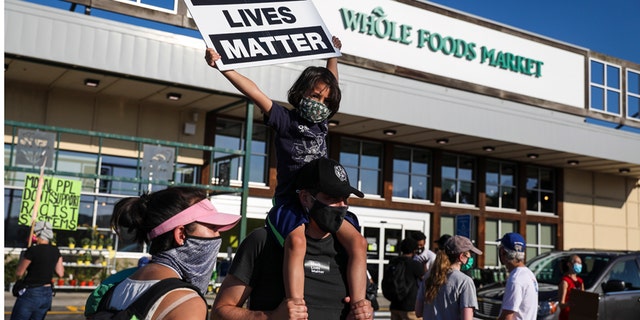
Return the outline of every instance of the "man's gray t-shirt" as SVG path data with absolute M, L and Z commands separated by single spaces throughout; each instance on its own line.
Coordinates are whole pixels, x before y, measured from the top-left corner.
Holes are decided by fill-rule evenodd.
M 424 280 L 420 285 L 417 297 L 418 305 L 423 305 L 423 319 L 447 320 L 460 319 L 462 309 L 467 307 L 478 308 L 475 287 L 472 278 L 457 270 L 453 270 L 448 276 L 446 283 L 441 286 L 435 299 L 430 303 L 424 303 L 424 297 L 425 291 Z

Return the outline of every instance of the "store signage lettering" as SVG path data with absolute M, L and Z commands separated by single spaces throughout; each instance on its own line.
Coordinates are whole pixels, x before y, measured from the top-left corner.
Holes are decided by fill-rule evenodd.
M 419 49 L 426 49 L 432 52 L 470 61 L 477 61 L 482 64 L 538 78 L 542 76 L 542 67 L 545 62 L 506 51 L 479 45 L 474 42 L 449 36 L 423 29 L 415 29 L 411 26 L 388 19 L 382 7 L 375 7 L 370 14 L 359 12 L 344 8 L 339 9 L 344 29 L 404 45 L 413 45 Z
M 77 230 L 78 215 L 81 193 L 81 181 L 56 178 L 50 178 L 44 177 L 42 192 L 36 218 L 36 221 L 49 221 L 52 225 L 54 229 L 73 230 Z M 26 178 L 18 220 L 19 225 L 30 225 L 32 214 L 36 199 L 39 175 L 26 174 Z

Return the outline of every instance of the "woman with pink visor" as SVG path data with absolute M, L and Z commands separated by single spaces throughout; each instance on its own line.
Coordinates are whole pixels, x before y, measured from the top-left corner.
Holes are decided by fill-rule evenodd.
M 240 219 L 240 215 L 228 214 L 218 212 L 203 189 L 184 187 L 174 187 L 141 196 L 122 199 L 115 206 L 110 225 L 121 235 L 122 231 L 133 235 L 136 242 L 149 244 L 149 252 L 152 256 L 151 262 L 117 285 L 109 302 L 108 309 L 124 310 L 149 288 L 161 280 L 172 278 L 178 278 L 192 285 L 192 288 L 181 288 L 170 291 L 158 299 L 146 315 L 144 319 L 207 319 L 207 304 L 203 298 L 213 271 L 221 244 L 220 232 L 226 231 L 234 227 Z

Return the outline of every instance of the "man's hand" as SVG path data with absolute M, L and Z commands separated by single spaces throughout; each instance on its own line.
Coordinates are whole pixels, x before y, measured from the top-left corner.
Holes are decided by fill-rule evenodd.
M 348 320 L 369 320 L 373 319 L 373 313 L 374 311 L 369 300 L 363 299 L 359 301 L 351 304 L 351 310 L 347 317 Z M 350 297 L 347 297 L 344 299 L 345 303 L 350 303 Z
M 278 307 L 269 317 L 270 320 L 304 320 L 308 319 L 307 308 L 304 299 L 285 299 Z
M 426 264 L 428 260 L 428 257 L 425 255 L 416 255 L 414 258 L 414 260 L 423 264 Z

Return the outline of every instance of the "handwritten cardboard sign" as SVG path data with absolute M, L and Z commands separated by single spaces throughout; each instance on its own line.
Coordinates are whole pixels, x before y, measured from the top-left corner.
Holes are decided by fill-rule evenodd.
M 78 217 L 81 194 L 81 181 L 63 179 L 52 177 L 45 177 L 39 207 L 35 221 L 49 221 L 52 225 L 54 229 L 73 230 L 77 230 Z M 27 174 L 25 181 L 25 186 L 22 197 L 19 218 L 19 225 L 31 225 L 31 219 L 33 208 L 35 203 L 39 176 L 37 175 Z

